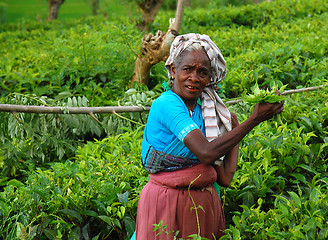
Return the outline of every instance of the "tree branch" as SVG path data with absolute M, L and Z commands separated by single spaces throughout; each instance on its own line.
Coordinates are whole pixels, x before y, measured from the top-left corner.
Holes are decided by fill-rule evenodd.
M 52 107 L 46 106 L 24 105 L 2 104 L 0 104 L 0 112 L 9 112 L 13 113 L 18 112 L 32 113 L 45 114 L 88 114 L 90 115 L 100 113 L 111 113 L 134 112 L 138 112 L 149 111 L 150 107 L 145 107 L 145 108 L 137 106 L 118 106 L 96 107 L 62 107 L 56 106 Z
M 93 118 L 93 114 L 110 113 L 114 113 L 114 114 L 126 112 L 140 112 L 149 111 L 151 107 L 129 106 L 117 106 L 95 107 L 62 107 L 58 106 L 52 107 L 46 106 L 24 105 L 4 104 L 0 104 L 0 112 L 11 112 L 16 117 L 17 112 L 33 113 L 44 114 L 88 114 Z M 298 89 L 287 90 L 281 93 L 281 95 L 289 95 L 289 94 L 305 92 L 318 90 L 324 87 L 328 87 L 328 84 L 318 86 Z M 228 105 L 235 104 L 242 101 L 242 99 L 238 99 L 234 100 L 227 101 L 224 103 Z

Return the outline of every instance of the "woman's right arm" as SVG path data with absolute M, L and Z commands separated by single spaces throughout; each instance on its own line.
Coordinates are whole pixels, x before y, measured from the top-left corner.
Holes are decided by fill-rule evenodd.
M 275 115 L 282 112 L 283 108 L 284 102 L 272 104 L 268 103 L 262 103 L 256 104 L 253 112 L 248 119 L 227 133 L 212 141 L 208 142 L 206 138 L 200 129 L 196 129 L 192 131 L 185 137 L 184 142 L 186 146 L 190 149 L 201 162 L 209 164 L 213 163 L 217 159 L 225 155 L 229 152 L 256 126 L 260 123 L 266 120 L 270 119 Z

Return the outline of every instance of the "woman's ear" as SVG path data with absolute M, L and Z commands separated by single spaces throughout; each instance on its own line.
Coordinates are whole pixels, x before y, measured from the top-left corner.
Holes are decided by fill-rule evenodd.
M 173 65 L 172 63 L 170 66 L 170 70 L 172 78 L 175 79 L 176 72 L 174 71 L 176 70 L 174 66 Z

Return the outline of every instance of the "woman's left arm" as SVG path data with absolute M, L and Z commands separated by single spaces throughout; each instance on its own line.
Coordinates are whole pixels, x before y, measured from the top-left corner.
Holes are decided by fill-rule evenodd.
M 239 144 L 238 144 L 232 148 L 224 157 L 224 159 L 220 166 L 215 166 L 215 169 L 217 173 L 217 183 L 221 186 L 225 187 L 229 186 L 233 178 L 235 172 L 237 168 L 238 157 L 239 151 Z M 231 113 L 232 124 L 232 128 L 236 128 L 239 124 L 236 113 Z

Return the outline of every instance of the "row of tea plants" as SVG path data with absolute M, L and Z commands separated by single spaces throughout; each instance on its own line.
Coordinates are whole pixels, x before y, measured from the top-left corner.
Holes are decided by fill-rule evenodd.
M 221 194 L 227 221 L 227 235 L 222 239 L 326 239 L 328 235 L 327 220 L 328 208 L 327 204 L 328 192 L 327 160 L 328 156 L 328 105 L 325 99 L 328 97 L 328 89 L 310 93 L 297 94 L 286 98 L 286 106 L 282 116 L 282 123 L 273 120 L 263 123 L 246 136 L 240 147 L 240 158 L 237 171 L 231 186 L 223 189 Z M 124 133 L 98 140 L 89 141 L 82 146 L 78 146 L 74 156 L 67 160 L 48 163 L 42 166 L 24 170 L 26 178 L 22 179 L 3 177 L 0 183 L 1 229 L 2 238 L 17 239 L 31 239 L 35 238 L 48 239 L 66 238 L 71 239 L 124 239 L 130 237 L 134 230 L 138 197 L 142 188 L 148 180 L 148 174 L 142 167 L 140 154 L 143 130 L 142 126 L 134 130 L 126 129 Z M 241 122 L 248 116 L 250 106 L 242 103 L 229 107 L 237 113 Z
M 0 96 L 6 96 L 11 93 L 33 93 L 39 96 L 45 95 L 54 99 L 60 93 L 68 91 L 72 94 L 86 96 L 91 106 L 108 105 L 115 105 L 117 100 L 128 88 L 143 33 L 136 30 L 127 18 L 93 18 L 62 22 L 40 22 L 24 20 L 16 24 L 1 25 L 0 30 L 0 85 L 1 89 Z M 271 3 L 266 2 L 256 5 L 248 5 L 241 7 L 226 7 L 194 10 L 186 8 L 180 33 L 196 32 L 209 35 L 220 48 L 227 61 L 229 73 L 223 83 L 224 95 L 229 98 L 238 97 L 253 85 L 256 81 L 266 86 L 288 84 L 290 88 L 316 85 L 326 79 L 328 74 L 326 53 L 328 48 L 327 31 L 327 17 L 328 2 L 321 0 L 310 1 L 302 0 L 292 0 L 284 1 L 278 0 Z M 174 16 L 174 12 L 160 12 L 153 24 L 153 30 L 167 31 L 169 19 Z M 162 63 L 153 68 L 150 76 L 151 88 L 168 78 Z
M 0 113 L 0 239 L 127 239 L 133 234 L 139 193 L 149 178 L 142 166 L 140 157 L 143 128 L 147 120 L 147 112 L 142 113 L 98 114 L 93 119 L 89 116 L 64 114 L 52 115 L 46 114 Z M 324 88 L 314 92 L 294 94 L 286 98 L 285 108 L 280 121 L 273 120 L 263 123 L 252 131 L 241 143 L 238 170 L 230 187 L 222 189 L 221 194 L 227 221 L 226 239 L 328 239 L 328 208 L 326 203 L 328 194 L 327 161 L 328 155 L 328 90 Z M 47 23 L 23 20 L 16 24 L 2 25 L 0 31 L 0 103 L 70 107 L 75 106 L 137 105 L 148 107 L 161 92 L 161 84 L 167 78 L 162 62 L 153 68 L 150 76 L 152 84 L 149 88 L 137 84 L 129 90 L 129 82 L 142 35 L 125 17 L 104 19 L 100 17 Z M 328 38 L 327 34 L 328 4 L 322 0 L 277 0 L 270 3 L 216 9 L 214 1 L 209 10 L 186 9 L 180 33 L 197 32 L 208 34 L 218 44 L 228 63 L 228 74 L 222 84 L 224 100 L 241 96 L 248 92 L 256 82 L 262 87 L 287 84 L 287 89 L 327 84 L 327 68 Z M 252 104 L 240 103 L 228 107 L 237 114 L 240 122 L 246 119 L 252 108 Z M 170 12 L 160 12 L 152 26 L 153 30 L 166 30 Z

